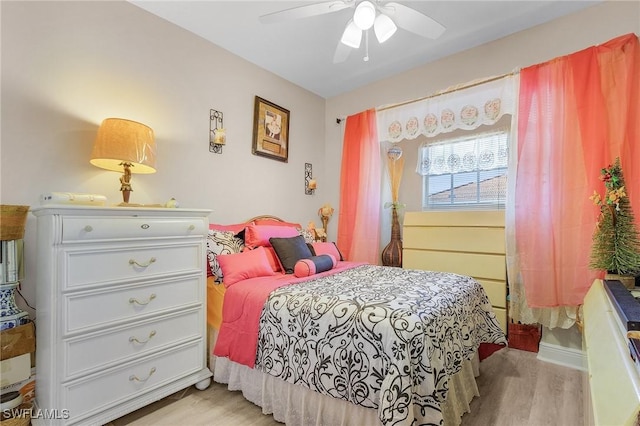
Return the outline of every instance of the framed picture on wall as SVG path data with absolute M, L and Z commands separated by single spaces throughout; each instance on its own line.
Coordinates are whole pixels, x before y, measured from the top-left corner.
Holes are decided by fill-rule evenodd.
M 255 98 L 254 121 L 254 126 L 252 152 L 255 155 L 262 156 L 284 162 L 288 162 L 289 140 L 289 124 L 290 114 L 289 110 L 283 108 L 271 102 L 256 96 Z

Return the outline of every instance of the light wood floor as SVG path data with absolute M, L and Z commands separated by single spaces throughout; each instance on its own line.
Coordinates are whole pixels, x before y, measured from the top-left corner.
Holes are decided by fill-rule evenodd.
M 480 364 L 480 375 L 477 380 L 481 397 L 473 400 L 471 404 L 471 412 L 463 415 L 462 426 L 579 426 L 584 425 L 583 406 L 583 378 L 584 372 L 536 360 L 536 353 L 506 348 L 493 354 Z M 245 400 L 239 392 L 229 392 L 225 385 L 214 383 L 204 391 L 197 391 L 194 386 L 112 422 L 108 426 L 176 425 L 247 426 L 283 426 L 268 415 L 263 415 L 259 407 Z

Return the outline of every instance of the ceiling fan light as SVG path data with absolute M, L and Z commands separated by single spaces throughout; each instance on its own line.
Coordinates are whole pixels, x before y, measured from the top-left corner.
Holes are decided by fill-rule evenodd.
M 354 13 L 353 20 L 358 27 L 362 30 L 367 30 L 373 26 L 376 15 L 376 10 L 374 5 L 370 1 L 366 0 L 359 3 L 356 8 Z
M 341 39 L 341 42 L 346 45 L 353 48 L 358 49 L 360 46 L 362 38 L 362 32 L 354 22 L 351 20 L 345 29 Z
M 383 14 L 379 14 L 376 18 L 374 24 L 374 31 L 377 39 L 379 43 L 382 43 L 389 39 L 396 31 L 397 27 L 391 18 Z

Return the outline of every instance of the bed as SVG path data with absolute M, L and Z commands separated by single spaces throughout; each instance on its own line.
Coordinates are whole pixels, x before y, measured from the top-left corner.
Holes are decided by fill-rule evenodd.
M 211 225 L 207 252 L 210 276 L 208 280 L 208 317 L 211 353 L 210 364 L 216 382 L 228 384 L 229 390 L 241 390 L 245 398 L 262 407 L 263 412 L 286 424 L 323 425 L 375 424 L 390 425 L 435 424 L 457 425 L 478 391 L 475 379 L 478 373 L 478 348 L 481 343 L 507 344 L 483 287 L 471 277 L 443 272 L 422 271 L 372 265 L 345 260 L 335 244 L 318 241 L 298 224 L 287 222 L 273 216 L 261 216 L 242 223 L 230 225 Z

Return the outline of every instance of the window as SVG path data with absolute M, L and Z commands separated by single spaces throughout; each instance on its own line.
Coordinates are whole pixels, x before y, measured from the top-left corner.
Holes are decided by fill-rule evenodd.
M 504 208 L 507 185 L 507 169 L 509 134 L 508 127 L 497 130 L 452 138 L 424 144 L 420 147 L 419 158 L 419 171 L 423 176 L 423 191 L 422 202 L 423 210 L 452 208 L 457 209 L 482 208 Z

